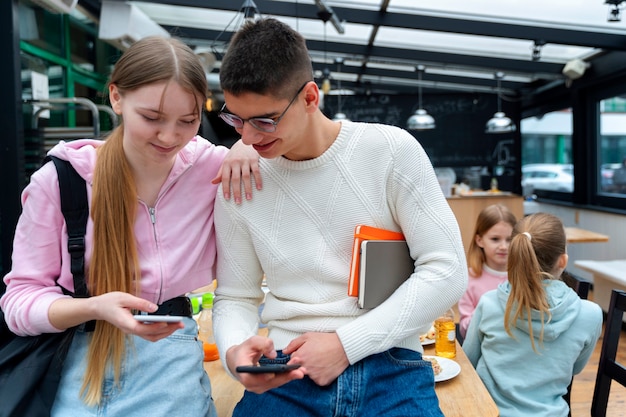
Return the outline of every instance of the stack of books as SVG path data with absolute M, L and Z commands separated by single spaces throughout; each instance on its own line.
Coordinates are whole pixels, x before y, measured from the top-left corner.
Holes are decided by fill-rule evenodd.
M 348 295 L 358 297 L 358 308 L 369 309 L 374 308 L 386 300 L 414 271 L 414 263 L 404 236 L 401 232 L 397 232 L 359 224 L 355 229 L 350 274 L 348 288 Z

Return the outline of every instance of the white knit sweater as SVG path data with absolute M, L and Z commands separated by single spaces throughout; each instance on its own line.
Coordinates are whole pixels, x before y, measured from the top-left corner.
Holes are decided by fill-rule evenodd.
M 263 189 L 255 192 L 251 201 L 243 201 L 241 205 L 225 200 L 219 192 L 215 210 L 215 221 L 218 245 L 218 261 L 216 299 L 214 309 L 214 327 L 218 346 L 221 352 L 257 333 L 258 307 L 264 296 L 261 286 L 264 273 L 269 288 L 262 316 L 277 349 L 283 348 L 294 338 L 306 332 L 337 332 L 350 363 L 393 347 L 404 347 L 422 352 L 418 335 L 427 331 L 435 318 L 456 303 L 465 290 L 467 282 L 466 262 L 458 224 L 442 192 L 429 159 L 421 146 L 411 134 L 397 127 L 373 124 L 342 122 L 342 128 L 334 143 L 319 158 L 303 161 L 292 161 L 281 157 L 260 160 Z M 357 224 L 365 224 L 403 232 L 416 262 L 415 273 L 384 303 L 372 310 L 359 310 L 356 299 L 347 295 L 349 270 L 354 229 Z

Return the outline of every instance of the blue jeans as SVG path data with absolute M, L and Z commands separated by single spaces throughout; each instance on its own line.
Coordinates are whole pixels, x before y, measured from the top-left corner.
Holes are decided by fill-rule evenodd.
M 370 416 L 401 417 L 413 416 L 420 417 L 443 417 L 434 389 L 435 383 L 431 362 L 422 360 L 422 355 L 418 352 L 400 348 L 393 348 L 388 351 L 370 356 L 347 368 L 334 382 L 327 386 L 319 386 L 307 377 L 301 380 L 295 380 L 260 395 L 245 391 L 244 396 L 234 409 L 233 417 L 263 416 L 281 417 L 306 416 L 329 417 L 333 416 L 352 417 L 366 417 Z
M 63 368 L 62 376 L 51 414 L 52 417 L 80 416 L 85 417 L 107 416 L 140 417 L 170 417 L 175 416 L 216 417 L 217 413 L 211 395 L 211 387 L 209 379 L 203 367 L 203 352 L 201 344 L 197 339 L 197 324 L 192 318 L 184 318 L 185 328 L 178 330 L 170 336 L 157 342 L 152 342 L 133 336 L 131 342 L 126 345 L 126 360 L 122 363 L 120 386 L 115 385 L 111 368 L 106 372 L 101 405 L 89 408 L 81 399 L 79 393 L 85 371 L 88 343 L 91 339 L 91 333 L 77 332 L 71 346 Z

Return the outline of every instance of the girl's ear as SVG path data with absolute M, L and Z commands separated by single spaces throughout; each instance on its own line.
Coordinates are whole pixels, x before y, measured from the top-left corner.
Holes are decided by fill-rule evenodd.
M 121 115 L 122 111 L 121 106 L 121 100 L 122 98 L 117 87 L 113 84 L 109 84 L 109 98 L 111 105 L 112 108 L 116 114 Z
M 483 237 L 477 234 L 474 236 L 475 242 L 480 248 L 484 248 L 483 241 Z
M 567 267 L 569 256 L 568 258 L 568 254 L 561 254 L 558 260 L 558 267 L 563 270 Z

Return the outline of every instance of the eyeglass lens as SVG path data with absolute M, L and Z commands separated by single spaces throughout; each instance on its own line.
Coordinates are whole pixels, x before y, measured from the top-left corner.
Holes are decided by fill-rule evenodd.
M 227 123 L 237 129 L 241 129 L 246 121 L 258 130 L 266 132 L 275 132 L 277 125 L 294 102 L 309 81 L 307 81 L 300 87 L 283 112 L 274 120 L 270 118 L 257 118 L 243 119 L 238 116 L 228 112 L 224 112 L 225 104 L 219 114 L 219 117 L 223 119 Z
M 267 118 L 253 118 L 246 120 L 248 122 L 254 127 L 260 130 L 270 132 L 275 130 L 275 124 L 274 120 Z M 238 129 L 243 128 L 244 120 L 238 116 L 225 112 L 218 114 L 225 122 L 234 127 Z

